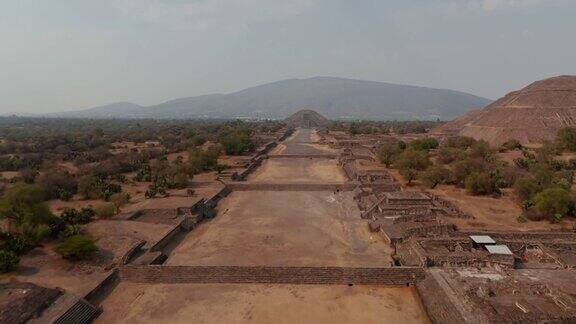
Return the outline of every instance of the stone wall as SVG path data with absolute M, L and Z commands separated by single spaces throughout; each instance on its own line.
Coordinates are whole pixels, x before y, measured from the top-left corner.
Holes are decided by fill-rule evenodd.
M 460 231 L 452 233 L 455 236 L 486 235 L 492 236 L 491 237 L 496 240 L 528 240 L 536 242 L 543 241 L 551 241 L 555 240 L 572 241 L 572 242 L 576 241 L 576 232 L 551 232 L 553 231 L 532 232 L 496 231 Z
M 432 323 L 439 324 L 452 324 L 467 323 L 446 292 L 441 286 L 439 282 L 431 275 L 427 274 L 426 278 L 417 283 L 416 282 L 416 287 L 428 315 Z
M 268 155 L 268 159 L 292 158 L 306 158 L 325 159 L 336 159 L 338 155 L 334 154 L 277 154 L 275 155 Z
M 251 182 L 234 182 L 227 185 L 228 188 L 233 191 L 334 191 L 338 190 L 343 191 L 352 191 L 359 185 L 356 183 L 267 183 L 263 182 L 259 183 Z
M 101 281 L 91 290 L 83 298 L 88 302 L 94 305 L 99 305 L 102 300 L 108 295 L 119 282 L 118 269 L 116 268 L 108 273 L 108 275 Z
M 371 268 L 321 267 L 294 267 L 232 266 L 142 266 L 127 265 L 120 268 L 120 277 L 123 281 L 139 283 L 257 283 L 280 284 L 365 284 L 388 285 L 401 285 L 412 284 L 424 278 L 424 269 L 413 267 Z

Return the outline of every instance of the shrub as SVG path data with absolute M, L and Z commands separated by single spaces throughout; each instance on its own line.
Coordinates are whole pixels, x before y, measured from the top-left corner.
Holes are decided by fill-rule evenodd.
M 453 147 L 441 147 L 438 151 L 438 157 L 440 161 L 444 164 L 449 164 L 457 160 L 463 159 L 465 156 L 465 152 L 461 149 Z
M 525 223 L 527 222 L 527 218 L 523 215 L 521 215 L 516 218 L 516 219 L 518 223 Z
M 110 202 L 112 202 L 115 206 L 117 210 L 120 210 L 120 208 L 129 203 L 131 198 L 129 194 L 127 193 L 116 193 L 110 197 Z
M 29 240 L 25 237 L 19 234 L 5 234 L 3 238 L 4 242 L 2 249 L 15 253 L 17 255 L 21 255 L 33 248 L 33 246 Z
M 475 172 L 466 177 L 465 183 L 465 187 L 468 193 L 475 195 L 488 195 L 498 193 L 500 193 L 499 189 L 495 180 L 493 176 L 486 172 Z
M 0 250 L 0 271 L 1 273 L 5 273 L 10 272 L 16 270 L 17 266 L 18 266 L 19 260 L 18 256 L 13 252 L 10 251 Z
M 94 210 L 96 215 L 100 218 L 107 218 L 111 217 L 115 215 L 117 210 L 115 205 L 112 203 L 103 203 L 98 205 L 97 205 Z
M 79 211 L 73 208 L 67 208 L 61 213 L 60 217 L 65 223 L 70 224 L 86 224 L 92 221 L 95 215 L 95 211 L 89 207 L 84 207 Z
M 471 174 L 475 172 L 482 172 L 486 169 L 485 162 L 479 159 L 474 159 L 466 158 L 468 159 L 458 161 L 453 164 L 450 180 L 450 182 L 460 187 L 465 187 L 465 181 L 467 177 Z
M 469 149 L 469 156 L 473 158 L 480 158 L 484 160 L 489 161 L 494 156 L 494 152 L 486 141 L 480 140 L 471 145 Z
M 60 237 L 63 238 L 68 238 L 74 236 L 80 235 L 84 232 L 81 226 L 77 225 L 66 225 L 63 231 L 60 232 Z
M 518 150 L 523 148 L 521 144 L 518 140 L 512 139 L 511 139 L 501 145 L 501 149 L 504 150 Z
M 514 184 L 514 189 L 519 198 L 525 201 L 528 201 L 532 199 L 534 195 L 536 195 L 541 189 L 538 183 L 532 178 L 519 178 Z
M 410 142 L 409 147 L 414 149 L 417 150 L 429 150 L 437 148 L 439 145 L 438 141 L 434 138 L 424 138 L 422 139 L 417 139 Z
M 428 168 L 420 174 L 420 178 L 423 183 L 430 188 L 434 188 L 438 185 L 446 182 L 449 178 L 450 174 L 449 170 L 442 166 L 435 165 Z
M 448 147 L 452 147 L 462 149 L 466 149 L 473 145 L 476 141 L 476 140 L 470 137 L 460 136 L 454 136 L 456 137 L 451 137 L 447 138 L 444 144 L 444 146 Z
M 85 199 L 99 199 L 108 200 L 114 193 L 118 193 L 122 190 L 120 185 L 112 183 L 106 181 L 102 178 L 91 175 L 81 177 L 78 183 L 78 192 L 83 195 Z
M 54 250 L 64 258 L 74 260 L 83 260 L 88 259 L 91 257 L 97 252 L 97 248 L 92 238 L 88 236 L 82 235 L 76 235 L 67 238 L 64 242 L 57 245 Z
M 67 172 L 49 172 L 40 176 L 38 180 L 38 184 L 43 190 L 46 194 L 46 199 L 55 199 L 68 200 L 77 192 L 77 188 L 78 184 L 74 176 Z
M 539 193 L 534 197 L 534 204 L 536 209 L 541 213 L 545 215 L 550 216 L 560 215 L 560 218 L 565 216 L 569 214 L 573 206 L 573 202 L 569 191 L 562 188 L 555 187 L 546 189 Z
M 576 128 L 568 127 L 558 130 L 556 137 L 556 143 L 560 148 L 571 151 L 576 151 Z

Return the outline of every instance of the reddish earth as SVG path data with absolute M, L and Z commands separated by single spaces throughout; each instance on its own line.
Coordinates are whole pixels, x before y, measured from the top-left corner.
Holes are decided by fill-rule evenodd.
M 153 285 L 121 283 L 116 290 L 123 293 L 110 296 L 103 304 L 103 313 L 95 323 L 290 323 L 430 323 L 417 294 L 413 288 L 401 287 L 353 286 L 290 285 L 242 284 L 191 284 L 177 285 L 161 284 Z

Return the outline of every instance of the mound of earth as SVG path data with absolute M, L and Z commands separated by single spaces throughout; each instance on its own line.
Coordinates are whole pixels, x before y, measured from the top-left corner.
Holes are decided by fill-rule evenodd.
M 508 94 L 481 110 L 472 111 L 454 120 L 436 128 L 432 132 L 436 134 L 467 136 L 484 140 L 495 146 L 512 139 L 518 140 L 523 144 L 532 144 L 554 139 L 558 129 L 569 126 L 576 126 L 576 76 L 570 76 L 566 75 L 549 78 L 535 82 L 520 90 Z

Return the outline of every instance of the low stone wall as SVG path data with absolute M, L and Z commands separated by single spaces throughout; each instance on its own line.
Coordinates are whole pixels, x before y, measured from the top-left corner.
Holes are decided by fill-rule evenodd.
M 356 183 L 267 183 L 263 182 L 259 183 L 251 182 L 248 183 L 244 182 L 234 182 L 227 185 L 228 188 L 233 191 L 338 191 L 352 191 L 359 185 Z
M 364 188 L 371 188 L 373 192 L 393 192 L 401 190 L 401 188 L 400 184 L 391 182 L 373 182 L 371 183 L 363 183 L 362 186 Z
M 119 275 L 118 267 L 108 273 L 108 275 L 96 286 L 83 297 L 88 302 L 94 305 L 99 305 L 102 300 L 106 297 L 119 282 Z
M 550 231 L 534 232 L 494 231 L 459 231 L 453 233 L 453 236 L 487 235 L 491 237 L 496 240 L 528 240 L 536 242 L 543 241 L 552 241 L 556 240 L 571 241 L 573 242 L 576 241 L 576 232 L 554 232 Z
M 143 240 L 139 240 L 139 242 L 138 242 L 132 246 L 128 252 L 123 256 L 121 260 L 121 264 L 127 264 L 134 260 L 137 255 L 142 252 L 142 248 L 146 243 L 147 242 Z
M 123 281 L 139 283 L 255 283 L 278 284 L 364 284 L 387 285 L 400 285 L 413 284 L 425 277 L 423 269 L 415 267 L 369 268 L 327 267 L 268 267 L 256 266 L 252 267 L 246 266 L 139 266 L 127 265 L 120 268 L 120 277 Z
M 270 159 L 293 158 L 301 158 L 322 159 L 336 159 L 338 155 L 334 154 L 277 154 L 273 155 L 268 155 L 267 158 Z
M 426 278 L 417 283 L 416 282 L 416 287 L 428 315 L 432 323 L 439 324 L 453 324 L 466 323 L 465 319 L 460 313 L 445 290 L 441 286 L 439 282 L 431 275 L 427 274 Z
M 248 176 L 249 175 L 255 171 L 262 163 L 265 159 L 265 156 L 258 156 L 257 158 L 253 158 L 253 159 L 247 167 L 241 172 L 240 173 L 236 172 L 232 175 L 232 180 L 235 181 L 245 181 Z
M 168 245 L 173 239 L 183 231 L 186 231 L 190 229 L 190 225 L 191 217 L 183 217 L 180 222 L 176 225 L 169 231 L 159 240 L 150 247 L 147 251 L 154 252 L 161 251 L 164 247 Z

